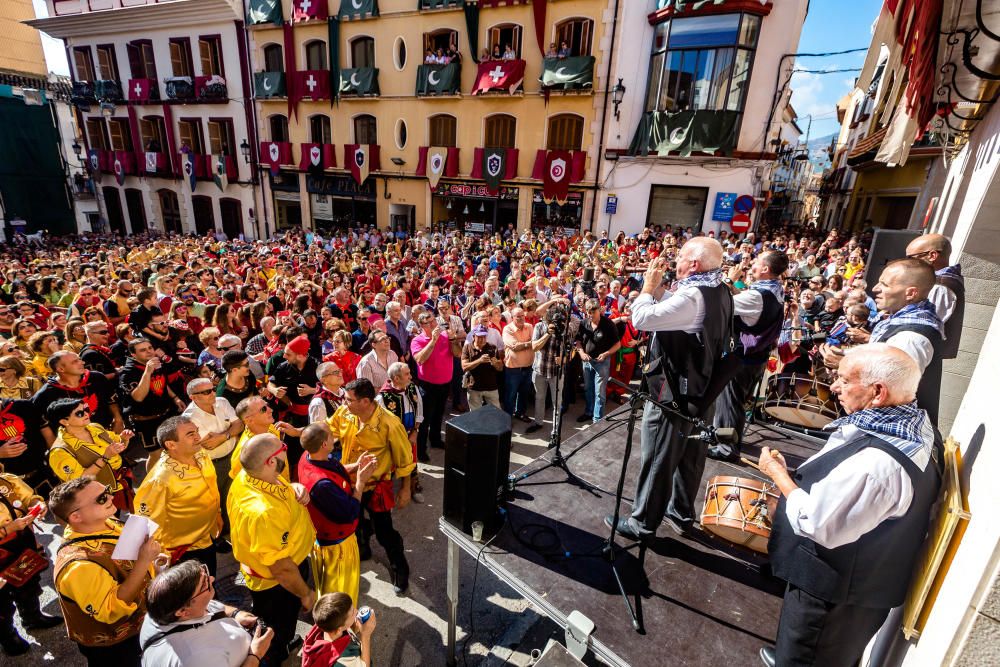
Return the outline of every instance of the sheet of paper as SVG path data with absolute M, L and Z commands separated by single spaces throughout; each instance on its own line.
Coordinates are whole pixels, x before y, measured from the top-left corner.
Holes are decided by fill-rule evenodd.
M 137 559 L 140 548 L 147 538 L 152 536 L 159 527 L 155 522 L 144 517 L 132 514 L 128 517 L 112 555 L 112 559 L 133 561 Z

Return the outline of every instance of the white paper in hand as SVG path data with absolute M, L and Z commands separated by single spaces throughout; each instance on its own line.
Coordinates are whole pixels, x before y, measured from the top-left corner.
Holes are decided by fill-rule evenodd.
M 140 548 L 148 538 L 152 537 L 159 526 L 153 521 L 145 517 L 132 514 L 127 520 L 112 555 L 112 560 L 120 560 L 133 561 L 137 559 Z

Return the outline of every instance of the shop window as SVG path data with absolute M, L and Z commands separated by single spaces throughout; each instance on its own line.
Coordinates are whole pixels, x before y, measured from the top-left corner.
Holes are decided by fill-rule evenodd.
M 204 142 L 202 132 L 202 127 L 200 119 L 181 119 L 178 124 L 178 131 L 180 146 L 183 149 L 185 145 L 190 148 L 192 153 L 199 154 L 204 154 Z
M 86 121 L 86 130 L 90 149 L 98 150 L 108 150 L 110 145 L 110 141 L 108 136 L 107 127 L 103 120 L 99 118 L 88 118 Z
M 171 60 L 172 72 L 174 77 L 194 77 L 192 62 L 192 57 L 189 38 L 174 38 L 169 40 L 169 48 Z
M 280 72 L 284 71 L 283 54 L 283 49 L 281 45 L 277 44 L 269 44 L 263 47 L 263 71 L 270 72 Z
M 512 48 L 517 59 L 521 58 L 521 46 L 522 26 L 515 24 L 502 24 L 489 29 L 489 46 L 491 57 L 497 58 L 501 58 L 508 47 Z
M 220 36 L 212 36 L 206 37 L 204 36 L 199 38 L 199 51 L 201 63 L 201 72 L 203 76 L 224 76 L 224 69 L 222 57 L 221 40 Z
M 742 111 L 749 82 L 751 67 L 759 33 L 760 17 L 748 14 L 723 14 L 717 15 L 681 18 L 659 24 L 655 28 L 645 109 L 649 111 L 721 110 Z
M 562 150 L 575 151 L 580 150 L 582 146 L 584 121 L 582 117 L 571 114 L 560 114 L 549 119 L 547 141 L 547 150 Z
M 395 128 L 395 139 L 396 147 L 401 150 L 405 148 L 408 138 L 408 132 L 406 122 L 402 119 L 398 119 Z
M 457 145 L 457 121 L 456 117 L 446 114 L 439 114 L 429 118 L 429 146 L 454 147 Z
M 143 151 L 152 152 L 161 152 L 165 151 L 166 141 L 165 137 L 166 133 L 165 124 L 162 117 L 154 116 L 150 116 L 139 120 L 139 126 Z
M 350 42 L 351 52 L 351 63 L 353 68 L 371 67 L 375 67 L 375 41 L 372 37 L 363 36 L 355 39 Z
M 310 141 L 313 143 L 328 144 L 332 143 L 331 123 L 329 118 L 325 115 L 315 115 L 309 118 L 310 132 Z
M 356 144 L 363 144 L 374 145 L 378 144 L 377 133 L 377 125 L 375 117 L 366 114 L 355 117 L 353 122 L 354 128 L 354 140 Z
M 92 52 L 89 46 L 85 47 L 75 47 L 73 50 L 73 56 L 77 81 L 81 81 L 92 82 L 96 79 Z
M 153 49 L 151 41 L 147 40 L 137 40 L 127 44 L 127 50 L 131 74 L 131 78 L 139 79 L 143 78 L 157 80 L 157 74 Z
M 664 227 L 670 224 L 673 229 L 681 229 L 690 228 L 697 233 L 701 229 L 707 203 L 708 188 L 679 186 L 653 185 L 651 190 L 646 227 L 657 225 Z
M 405 67 L 407 58 L 406 43 L 402 36 L 397 36 L 394 45 L 394 65 L 398 71 L 402 71 Z
M 458 58 L 459 50 L 458 46 L 459 42 L 458 32 L 451 29 L 441 29 L 423 34 L 423 43 L 425 58 L 429 52 L 436 56 L 439 50 L 442 55 Z
M 289 141 L 288 126 L 288 121 L 286 116 L 278 114 L 269 117 L 270 140 L 273 142 L 285 142 Z
M 100 45 L 96 47 L 99 71 L 99 78 L 106 80 L 120 80 L 114 45 Z
M 133 151 L 133 143 L 129 123 L 127 119 L 119 118 L 111 118 L 108 124 L 111 151 Z
M 485 119 L 484 124 L 484 148 L 514 148 L 516 135 L 516 117 L 505 114 L 496 114 Z
M 306 43 L 305 47 L 306 61 L 305 59 L 306 70 L 323 70 L 327 69 L 327 48 L 326 43 L 320 40 L 316 40 Z
M 556 25 L 556 39 L 555 46 L 557 51 L 567 48 L 570 57 L 591 55 L 593 27 L 593 21 L 585 18 L 571 18 Z
M 208 123 L 209 135 L 209 146 L 212 154 L 217 155 L 224 155 L 235 159 L 235 138 L 233 121 L 230 119 L 210 119 Z M 287 137 L 287 123 L 285 129 Z

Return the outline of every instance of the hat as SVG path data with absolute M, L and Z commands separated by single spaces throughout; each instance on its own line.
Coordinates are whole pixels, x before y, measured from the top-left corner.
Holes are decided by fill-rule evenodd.
M 481 324 L 473 327 L 472 332 L 474 336 L 487 336 L 489 332 L 488 328 L 484 325 Z
M 190 327 L 186 320 L 182 319 L 175 319 L 170 321 L 168 326 L 171 328 L 183 331 L 190 331 Z
M 310 342 L 307 336 L 302 334 L 287 343 L 286 349 L 291 351 L 298 355 L 305 356 L 309 354 L 310 346 Z

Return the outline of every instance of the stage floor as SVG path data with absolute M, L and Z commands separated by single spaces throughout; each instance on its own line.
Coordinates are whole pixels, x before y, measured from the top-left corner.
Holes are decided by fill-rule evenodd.
M 556 467 L 548 468 L 519 483 L 508 502 L 506 524 L 486 549 L 442 521 L 442 531 L 458 546 L 466 550 L 564 627 L 570 611 L 577 610 L 596 623 L 592 638 L 596 655 L 615 665 L 754 665 L 760 646 L 773 644 L 784 584 L 767 575 L 766 558 L 725 544 L 698 530 L 694 538 L 679 537 L 665 523 L 645 555 L 645 573 L 640 567 L 636 545 L 620 553 L 617 560 L 626 591 L 640 612 L 645 634 L 634 631 L 602 546 L 608 534 L 602 518 L 613 513 L 614 495 L 626 438 L 626 423 L 603 421 L 562 443 L 571 475 Z M 744 441 L 745 455 L 755 458 L 761 446 L 778 447 L 793 467 L 818 449 L 816 445 L 751 425 Z M 761 476 L 748 466 L 725 464 L 708 459 L 704 479 L 718 475 Z M 638 433 L 626 477 L 625 497 L 631 499 L 638 465 Z M 552 452 L 514 472 L 515 476 L 544 466 Z M 597 434 L 593 441 L 571 456 L 574 449 Z M 704 496 L 704 483 L 696 503 L 700 511 Z M 631 503 L 626 499 L 621 510 L 628 513 Z M 622 546 L 634 543 L 618 538 Z

